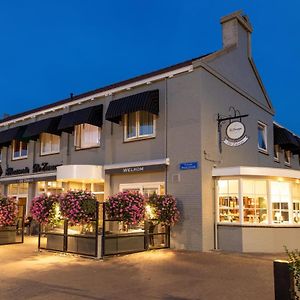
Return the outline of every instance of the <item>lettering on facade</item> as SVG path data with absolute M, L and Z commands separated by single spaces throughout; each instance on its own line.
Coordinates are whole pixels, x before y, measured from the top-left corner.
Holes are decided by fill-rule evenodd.
M 156 171 L 165 170 L 166 166 L 165 164 L 161 164 L 157 165 L 135 166 L 122 168 L 118 168 L 106 169 L 105 172 L 107 174 L 126 174 L 143 172 L 152 171 Z
M 15 169 L 10 167 L 6 169 L 5 175 L 8 176 L 15 175 L 24 174 L 28 174 L 30 171 L 28 167 L 22 168 L 24 169 Z
M 49 165 L 49 163 L 45 162 L 44 162 L 40 164 L 34 164 L 33 167 L 33 173 L 43 172 L 48 171 L 55 171 L 58 165 Z

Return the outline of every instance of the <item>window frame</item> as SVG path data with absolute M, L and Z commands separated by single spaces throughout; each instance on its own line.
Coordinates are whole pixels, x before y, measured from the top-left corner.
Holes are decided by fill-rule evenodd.
M 87 123 L 82 123 L 84 124 L 79 124 L 74 126 L 74 144 L 75 150 L 81 150 L 88 149 L 97 148 L 101 147 L 101 134 L 102 128 L 98 126 L 89 124 Z M 81 141 L 82 139 L 82 129 L 84 125 L 94 126 L 94 127 L 98 129 L 98 143 L 93 145 L 83 146 Z M 77 137 L 77 132 L 79 128 L 80 130 L 80 140 L 78 144 Z
M 292 154 L 290 150 L 284 150 L 284 164 L 287 166 L 291 166 L 291 164 Z M 288 159 L 289 160 L 286 160 L 286 156 Z
M 276 162 L 280 162 L 280 150 L 279 145 L 274 145 L 274 161 Z
M 60 152 L 61 141 L 61 137 L 60 136 L 48 133 L 41 133 L 40 138 L 40 155 L 43 156 L 55 154 L 59 154 Z M 59 150 L 57 151 L 51 151 L 51 150 L 47 152 L 43 152 L 43 146 L 44 144 L 43 137 L 47 137 L 45 136 L 50 136 L 50 137 L 54 136 L 58 136 L 59 138 L 59 142 L 58 146 Z M 51 149 L 52 147 L 52 141 L 51 143 Z
M 16 157 L 14 156 L 15 152 L 15 146 L 16 140 L 13 140 L 12 145 L 12 160 L 16 160 L 27 159 L 28 157 L 28 142 L 18 141 L 20 144 L 19 150 L 20 156 Z M 22 150 L 21 152 L 23 143 L 26 143 L 27 147 L 26 148 L 26 155 L 21 156 Z
M 266 154 L 268 153 L 268 148 L 267 131 L 267 126 L 268 128 L 267 124 L 264 123 L 260 121 L 257 122 L 257 134 L 260 134 L 258 132 L 259 132 L 259 128 L 263 128 L 263 137 L 265 142 L 266 148 L 266 149 L 260 147 L 259 143 L 259 139 L 258 142 L 258 151 Z M 258 139 L 258 135 L 257 136 Z
M 136 116 L 136 126 L 135 133 L 136 133 L 134 137 L 127 137 L 128 119 L 128 114 L 125 114 L 123 119 L 124 129 L 123 134 L 124 138 L 124 142 L 127 142 L 139 140 L 154 138 L 156 137 L 156 115 L 149 112 L 146 112 L 152 115 L 153 119 L 153 133 L 151 134 L 145 134 L 141 135 L 140 132 L 140 111 L 135 111 L 137 112 L 133 112 Z

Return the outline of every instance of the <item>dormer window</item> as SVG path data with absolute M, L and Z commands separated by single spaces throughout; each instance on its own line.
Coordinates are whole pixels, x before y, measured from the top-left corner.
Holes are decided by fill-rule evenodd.
M 12 159 L 15 160 L 27 158 L 28 154 L 28 146 L 27 142 L 23 141 L 14 140 L 12 144 Z

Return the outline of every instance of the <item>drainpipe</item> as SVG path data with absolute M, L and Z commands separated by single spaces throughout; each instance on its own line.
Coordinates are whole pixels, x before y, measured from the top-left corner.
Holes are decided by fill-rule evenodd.
M 214 197 L 214 205 L 213 209 L 214 221 L 214 250 L 218 250 L 218 235 L 217 218 L 218 218 L 217 213 L 217 200 L 216 202 L 217 196 L 217 190 L 216 186 L 217 178 L 214 178 L 213 193 Z
M 168 91 L 167 78 L 165 78 L 165 96 L 164 100 L 165 110 L 165 158 L 168 158 L 168 131 L 167 127 L 168 123 L 168 106 L 167 95 Z M 165 192 L 167 195 L 168 191 L 168 166 L 166 166 L 165 173 Z

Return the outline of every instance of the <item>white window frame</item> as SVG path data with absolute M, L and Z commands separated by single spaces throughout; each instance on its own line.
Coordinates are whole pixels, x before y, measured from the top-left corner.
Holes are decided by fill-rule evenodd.
M 280 160 L 280 150 L 279 145 L 274 145 L 274 160 L 275 162 L 279 162 Z
M 267 132 L 267 125 L 264 123 L 260 121 L 258 121 L 257 126 L 257 138 L 258 140 L 258 129 L 259 127 L 263 128 L 263 137 L 265 142 L 266 148 L 266 149 L 260 147 L 259 145 L 259 141 L 257 140 L 258 142 L 258 149 L 259 151 L 264 153 L 268 153 L 268 149 Z
M 40 138 L 40 155 L 43 156 L 45 155 L 56 154 L 60 153 L 60 145 L 61 139 L 59 135 L 59 144 L 58 149 L 59 147 L 58 151 L 52 151 L 54 150 L 47 151 L 43 151 L 44 140 L 47 136 L 51 138 L 53 137 L 51 136 L 55 136 L 54 134 L 46 133 L 41 133 Z M 50 141 L 51 143 L 51 149 L 52 147 L 52 140 Z
M 76 150 L 87 149 L 100 147 L 101 145 L 101 127 L 100 127 L 93 125 L 85 123 L 83 124 L 75 125 L 74 130 L 74 146 Z M 87 145 L 89 146 L 82 145 L 81 140 L 81 133 L 80 136 L 80 141 L 77 141 L 77 133 L 78 129 L 83 127 L 85 124 L 93 126 L 98 128 L 98 143 L 93 145 Z
M 143 183 L 134 183 L 120 184 L 119 187 L 119 191 L 122 192 L 129 189 L 137 189 L 139 190 L 142 195 L 143 193 L 143 188 L 157 188 L 159 192 L 158 194 L 161 194 L 161 186 L 163 185 L 165 189 L 165 182 L 145 182 Z
M 133 137 L 127 137 L 128 118 L 128 114 L 125 114 L 124 117 L 124 140 L 125 142 L 130 141 L 146 139 L 150 138 L 154 138 L 156 135 L 156 116 L 155 114 L 151 114 L 153 115 L 153 133 L 151 134 L 147 134 L 141 135 L 140 132 L 140 124 L 139 119 L 140 111 L 136 111 L 138 112 L 132 112 L 136 114 L 136 135 Z
M 291 160 L 292 154 L 290 150 L 284 150 L 284 164 L 287 166 L 291 166 Z M 288 158 L 288 162 L 286 159 L 286 154 Z
M 17 160 L 24 159 L 28 158 L 28 143 L 26 142 L 20 141 L 19 140 L 20 146 L 19 150 L 20 156 L 16 157 L 14 156 L 15 152 L 15 146 L 16 140 L 13 140 L 12 145 L 12 160 Z M 25 143 L 27 144 L 27 154 L 22 156 L 21 154 L 22 144 Z

